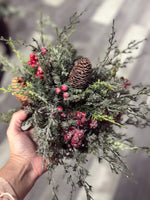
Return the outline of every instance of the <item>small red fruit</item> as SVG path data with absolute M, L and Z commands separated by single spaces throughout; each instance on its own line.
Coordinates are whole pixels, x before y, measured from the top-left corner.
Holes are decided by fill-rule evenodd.
M 86 117 L 86 113 L 84 112 L 82 112 L 81 115 L 82 117 Z
M 34 69 L 35 65 L 36 64 L 31 64 L 31 68 L 32 66 Z
M 87 118 L 84 117 L 81 119 L 81 123 L 84 124 L 87 122 Z
M 60 88 L 56 88 L 55 90 L 58 95 L 61 91 L 61 89 Z
M 81 112 L 79 111 L 76 112 L 76 117 L 77 119 L 81 119 L 82 117 Z
M 64 98 L 68 98 L 69 96 L 70 95 L 66 92 L 64 92 L 63 95 Z
M 67 91 L 68 88 L 67 85 L 63 84 L 65 85 L 62 85 L 61 89 L 64 91 Z
M 77 126 L 80 126 L 81 125 L 81 121 L 79 119 L 76 123 Z
M 28 65 L 31 65 L 31 61 L 28 61 Z
M 91 119 L 89 126 L 92 130 L 93 129 L 97 127 L 98 125 L 97 120 Z
M 79 139 L 83 138 L 84 134 L 84 130 L 79 130 L 75 133 L 76 135 Z
M 43 71 L 41 67 L 38 67 L 38 71 L 37 69 L 38 74 L 43 74 Z
M 40 79 L 44 79 L 44 75 L 40 75 Z
M 42 74 L 41 73 L 39 70 L 35 73 L 38 75 Z
M 71 140 L 71 143 L 78 143 L 79 141 L 79 137 L 76 135 L 74 135 Z
M 66 117 L 66 114 L 65 113 L 61 113 L 62 118 L 63 117 Z
M 44 47 L 41 47 L 40 49 L 43 55 L 45 55 L 47 51 L 48 50 Z
M 56 109 L 60 112 L 64 111 L 62 110 L 64 109 L 60 106 Z
M 131 84 L 129 81 L 126 85 L 126 86 L 130 86 Z
M 35 55 L 36 54 L 32 53 L 30 55 L 30 59 L 34 59 Z

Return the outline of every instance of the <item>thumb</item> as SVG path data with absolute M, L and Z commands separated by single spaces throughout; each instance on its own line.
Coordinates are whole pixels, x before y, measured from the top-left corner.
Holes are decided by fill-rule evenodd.
M 21 110 L 19 111 L 14 113 L 12 116 L 9 126 L 9 128 L 8 128 L 11 133 L 12 134 L 16 134 L 20 132 L 21 130 L 22 132 L 21 125 L 22 127 L 22 122 L 26 119 L 28 114 L 26 113 L 24 112 L 26 111 Z

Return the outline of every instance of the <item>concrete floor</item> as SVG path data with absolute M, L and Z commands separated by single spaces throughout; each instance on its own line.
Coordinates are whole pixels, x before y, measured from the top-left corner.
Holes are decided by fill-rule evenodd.
M 121 47 L 123 46 L 133 39 L 142 39 L 146 37 L 149 39 L 150 33 L 150 0 L 69 0 L 71 1 L 65 0 L 28 0 L 24 1 L 14 0 L 16 1 L 9 2 L 20 11 L 20 15 L 15 15 L 8 21 L 10 29 L 10 34 L 13 39 L 21 39 L 31 43 L 31 37 L 38 37 L 35 31 L 36 27 L 36 22 L 41 11 L 46 15 L 50 15 L 51 19 L 62 28 L 74 11 L 81 11 L 89 4 L 88 11 L 81 17 L 81 21 L 72 37 L 72 41 L 81 54 L 90 58 L 90 60 L 94 63 L 98 56 L 103 57 L 107 44 L 109 34 L 111 30 L 112 20 L 115 19 L 118 41 Z M 130 168 L 135 175 L 136 184 L 121 175 L 112 174 L 107 163 L 103 162 L 99 166 L 96 161 L 92 159 L 89 168 L 92 175 L 89 179 L 90 183 L 94 186 L 93 196 L 95 200 L 150 200 L 150 169 L 150 159 L 146 157 L 143 153 L 136 153 L 138 154 L 129 153 L 127 161 Z M 119 73 L 128 77 L 134 85 L 139 82 L 150 83 L 150 69 L 149 65 L 150 61 L 150 40 L 147 40 L 136 53 L 141 57 L 128 67 L 128 69 L 120 71 Z M 26 198 L 26 200 L 46 200 L 50 199 L 51 193 L 46 178 L 47 174 L 44 174 L 37 182 Z M 0 168 L 6 163 L 9 158 L 9 149 L 6 135 L 7 125 L 0 122 Z M 142 145 L 150 145 L 150 139 L 149 128 L 142 130 L 136 128 L 130 127 L 127 132 L 134 137 L 137 144 Z M 5 94 L 0 93 L 0 112 L 7 112 L 8 109 L 18 105 L 18 103 L 14 97 L 9 94 L 3 95 Z M 61 200 L 68 200 L 68 193 L 67 186 L 62 183 L 63 187 L 61 189 Z M 11 75 L 6 73 L 2 82 L 2 86 L 7 86 L 11 80 Z M 84 194 L 81 189 L 75 196 L 73 200 L 85 200 Z M 55 39 L 55 35 L 53 31 L 49 29 L 49 36 L 53 42 Z M 31 49 L 22 49 L 22 51 L 27 57 L 29 54 Z M 61 171 L 59 171 L 57 178 L 61 184 Z M 16 59 L 13 55 L 10 59 L 16 63 Z

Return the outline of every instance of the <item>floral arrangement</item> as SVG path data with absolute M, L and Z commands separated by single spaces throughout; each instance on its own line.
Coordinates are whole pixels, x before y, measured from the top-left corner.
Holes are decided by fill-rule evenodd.
M 150 119 L 148 115 L 149 110 L 144 98 L 150 94 L 150 87 L 141 84 L 133 86 L 129 80 L 124 77 L 118 77 L 117 73 L 119 69 L 127 66 L 132 60 L 131 52 L 135 51 L 142 41 L 131 41 L 124 50 L 120 50 L 117 43 L 115 30 L 113 21 L 112 30 L 109 39 L 109 44 L 103 61 L 98 60 L 94 67 L 90 59 L 84 56 L 78 55 L 78 51 L 74 48 L 70 41 L 70 37 L 73 31 L 75 26 L 79 21 L 81 14 L 75 13 L 70 18 L 69 23 L 61 30 L 56 27 L 57 38 L 54 45 L 47 39 L 44 30 L 46 20 L 40 20 L 41 42 L 34 39 L 35 45 L 27 44 L 23 42 L 18 42 L 26 47 L 31 47 L 31 52 L 28 58 L 24 59 L 19 50 L 16 49 L 14 44 L 18 41 L 7 40 L 13 50 L 17 55 L 21 63 L 19 66 L 14 65 L 2 56 L 0 59 L 5 69 L 11 68 L 15 73 L 20 74 L 13 79 L 11 84 L 8 89 L 0 88 L 5 92 L 10 92 L 17 97 L 21 104 L 21 107 L 29 113 L 29 117 L 24 123 L 24 125 L 34 127 L 34 138 L 38 145 L 37 151 L 43 158 L 43 164 L 48 159 L 49 180 L 53 183 L 53 174 L 58 166 L 62 166 L 67 182 L 71 187 L 70 199 L 72 199 L 73 191 L 78 187 L 84 187 L 86 194 L 88 200 L 93 199 L 91 195 L 92 187 L 85 181 L 89 173 L 85 165 L 87 163 L 89 155 L 93 155 L 97 158 L 99 162 L 104 158 L 108 162 L 112 170 L 117 173 L 122 172 L 128 175 L 130 172 L 121 154 L 120 150 L 132 150 L 136 151 L 140 149 L 149 153 L 150 147 L 138 147 L 133 144 L 133 138 L 127 135 L 122 133 L 122 129 L 130 125 L 138 127 L 150 126 Z M 53 186 L 53 199 L 58 199 L 56 191 L 57 187 Z M 1 118 L 9 121 L 9 116 L 1 113 Z M 121 55 L 126 54 L 126 59 L 122 62 Z M 12 114 L 14 110 L 7 114 Z

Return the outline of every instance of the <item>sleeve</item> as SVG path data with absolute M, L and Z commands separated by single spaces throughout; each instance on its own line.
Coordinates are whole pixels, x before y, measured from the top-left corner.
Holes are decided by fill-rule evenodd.
M 4 179 L 0 177 L 0 200 L 18 200 L 17 195 L 16 196 L 15 192 L 9 183 Z

